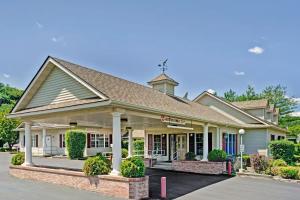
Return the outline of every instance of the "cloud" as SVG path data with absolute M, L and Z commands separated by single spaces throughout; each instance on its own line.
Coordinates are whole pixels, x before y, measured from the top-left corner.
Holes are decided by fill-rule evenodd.
M 60 43 L 64 46 L 66 46 L 66 42 L 63 36 L 56 36 L 58 37 L 55 36 L 51 38 L 51 41 L 55 43 Z
M 248 52 L 258 55 L 263 53 L 264 51 L 265 50 L 261 47 L 255 46 L 255 47 L 248 49 Z
M 296 103 L 300 105 L 300 98 L 299 97 L 297 98 L 293 98 L 293 99 Z
M 291 116 L 300 117 L 300 112 L 294 112 L 292 113 L 288 114 Z
M 3 73 L 3 76 L 6 78 L 10 78 L 10 75 L 5 73 Z
M 212 89 L 208 89 L 207 92 L 211 94 L 216 94 L 216 91 Z
M 37 22 L 36 21 L 36 26 L 40 29 L 42 29 L 44 27 L 41 23 Z
M 245 72 L 241 71 L 234 71 L 234 74 L 237 76 L 244 76 L 245 74 Z

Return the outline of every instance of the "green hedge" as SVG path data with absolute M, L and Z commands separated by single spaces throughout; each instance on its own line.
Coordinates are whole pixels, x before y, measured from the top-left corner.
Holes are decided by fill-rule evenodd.
M 130 178 L 140 177 L 144 177 L 145 175 L 145 168 L 143 159 L 142 159 L 138 157 L 132 157 L 127 159 L 123 161 L 122 160 L 121 168 L 121 172 L 122 176 Z
M 70 130 L 66 132 L 66 146 L 68 153 L 68 157 L 71 159 L 78 159 L 83 158 L 84 151 L 86 142 L 86 135 L 85 131 L 81 130 Z
M 11 160 L 11 164 L 14 165 L 22 165 L 24 163 L 25 159 L 25 154 L 23 153 L 18 153 L 14 155 Z
M 272 166 L 275 167 L 283 167 L 287 166 L 287 163 L 282 159 L 278 159 L 276 160 L 275 160 L 272 162 Z
M 133 142 L 134 150 L 138 152 L 139 153 L 143 152 L 144 150 L 144 140 L 139 139 L 137 140 L 136 140 Z
M 300 178 L 298 174 L 299 174 L 299 167 L 287 166 L 289 167 L 280 167 L 280 171 L 279 173 L 282 178 L 291 179 L 298 179 Z
M 127 158 L 128 156 L 128 150 L 123 148 L 122 147 L 122 152 L 121 152 L 122 154 L 122 158 Z
M 224 162 L 226 159 L 226 152 L 222 150 L 215 149 L 211 151 L 210 151 L 208 155 L 208 160 L 214 162 Z
M 106 160 L 99 156 L 94 156 L 96 157 L 91 157 L 86 160 L 84 164 L 83 171 L 86 174 L 84 175 L 91 176 L 107 174 L 110 172 L 110 167 L 107 162 Z
M 291 164 L 294 160 L 294 157 L 295 147 L 293 143 L 289 141 L 285 140 L 278 140 L 276 141 L 272 141 L 269 146 L 270 148 L 271 153 L 274 159 L 283 159 L 287 164 Z
M 295 146 L 295 153 L 296 155 L 300 156 L 300 143 L 296 144 L 294 144 Z

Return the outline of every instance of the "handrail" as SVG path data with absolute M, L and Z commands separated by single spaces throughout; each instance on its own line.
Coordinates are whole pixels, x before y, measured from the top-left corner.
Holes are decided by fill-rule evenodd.
M 174 152 L 172 156 L 173 160 L 178 160 L 178 152 L 176 152 L 178 151 Z

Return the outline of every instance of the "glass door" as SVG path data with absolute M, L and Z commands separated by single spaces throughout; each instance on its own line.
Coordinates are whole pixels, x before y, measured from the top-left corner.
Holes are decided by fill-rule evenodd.
M 176 143 L 177 155 L 177 159 L 179 160 L 183 160 L 185 159 L 185 155 L 187 151 L 186 142 L 186 135 L 176 135 Z

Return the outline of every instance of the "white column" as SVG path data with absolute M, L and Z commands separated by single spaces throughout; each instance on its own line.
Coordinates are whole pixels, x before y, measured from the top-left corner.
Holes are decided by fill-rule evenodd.
M 167 144 L 166 150 L 167 160 L 169 160 L 170 156 L 169 155 L 170 151 L 169 146 L 169 134 L 166 134 L 166 146 Z
M 26 166 L 31 166 L 33 165 L 32 160 L 32 146 L 31 129 L 31 123 L 29 122 L 25 122 L 25 162 L 21 165 Z
M 223 137 L 222 130 L 223 129 L 219 128 L 219 142 L 220 150 L 223 150 Z
M 187 142 L 186 146 L 187 144 L 186 150 L 187 148 L 187 152 L 189 152 L 189 133 L 187 133 L 187 137 L 186 142 L 187 140 L 186 144 Z
M 197 143 L 196 140 L 197 142 L 196 134 L 195 132 L 194 135 L 194 151 L 196 156 L 197 154 Z
M 144 158 L 148 158 L 148 135 L 144 129 Z
M 220 149 L 220 129 L 218 126 L 216 129 L 216 149 Z
M 203 128 L 204 128 L 203 131 L 203 157 L 202 161 L 207 161 L 208 159 L 207 160 L 208 152 L 208 124 L 205 124 Z
M 113 171 L 112 169 L 111 175 L 119 175 L 120 173 L 120 166 L 122 161 L 121 150 L 121 113 L 117 112 L 114 112 L 112 113 L 113 117 L 113 139 L 113 143 L 112 150 L 113 154 L 112 165 Z
M 132 157 L 133 155 L 133 142 L 132 133 L 132 129 L 128 129 L 128 157 Z
M 89 134 L 86 133 L 86 139 L 84 151 L 84 157 L 87 157 L 87 149 L 88 145 L 87 144 L 88 140 L 88 136 L 87 135 Z M 105 136 L 107 135 L 103 135 L 104 139 L 103 137 L 104 141 L 104 146 L 105 144 Z M 65 147 L 65 149 L 66 149 L 66 148 Z
M 46 149 L 46 128 L 43 128 L 42 131 L 42 143 L 43 153 L 44 157 L 46 153 L 45 149 L 46 151 L 45 147 Z

